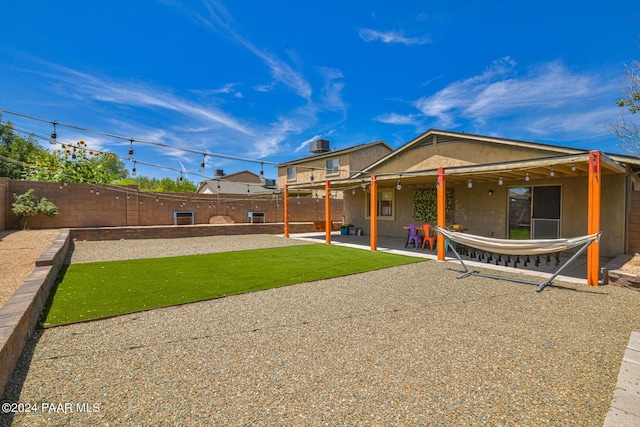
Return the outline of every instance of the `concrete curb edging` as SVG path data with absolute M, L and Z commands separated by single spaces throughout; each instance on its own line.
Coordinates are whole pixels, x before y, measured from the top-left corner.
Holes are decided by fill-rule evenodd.
M 4 392 L 5 388 L 14 370 L 28 340 L 33 334 L 48 298 L 51 289 L 62 266 L 70 244 L 70 229 L 62 229 L 50 248 L 43 253 L 36 261 L 36 266 L 25 282 L 17 289 L 13 295 L 0 310 L 0 371 L 0 397 Z
M 631 335 L 619 372 L 616 387 L 610 409 L 605 419 L 604 427 L 640 426 L 640 332 L 633 331 Z

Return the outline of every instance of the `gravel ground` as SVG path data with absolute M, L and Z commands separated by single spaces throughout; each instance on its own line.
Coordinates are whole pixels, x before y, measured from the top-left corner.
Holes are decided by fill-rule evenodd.
M 290 425 L 294 426 L 417 425 L 546 425 L 601 426 L 609 408 L 622 358 L 631 331 L 640 328 L 640 293 L 609 286 L 595 288 L 558 282 L 537 294 L 533 286 L 476 277 L 456 280 L 458 270 L 452 264 L 429 261 L 372 272 L 303 284 L 40 331 L 30 340 L 2 400 L 35 405 L 36 412 L 0 416 L 0 425 L 94 425 Z M 186 247 L 184 239 L 160 241 L 76 242 L 72 262 L 87 261 L 91 251 L 97 259 L 124 256 L 135 243 L 134 257 L 174 254 Z M 226 250 L 289 244 L 296 242 L 273 236 L 234 236 L 218 246 L 214 237 L 206 246 L 209 252 L 222 245 Z
M 44 251 L 48 249 L 59 234 L 59 230 L 17 230 L 0 231 L 0 307 L 4 305 L 10 298 L 18 287 L 27 279 L 35 267 L 35 261 Z

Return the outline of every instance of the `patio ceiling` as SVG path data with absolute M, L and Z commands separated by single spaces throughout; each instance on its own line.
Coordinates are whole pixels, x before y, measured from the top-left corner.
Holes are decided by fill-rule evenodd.
M 531 180 L 570 177 L 587 176 L 589 169 L 589 153 L 572 154 L 534 159 L 485 164 L 459 166 L 445 168 L 446 183 L 455 185 L 466 183 L 471 178 L 475 183 L 488 182 L 498 182 L 501 176 L 504 183 L 511 181 L 524 181 L 528 173 Z M 386 173 L 378 175 L 374 173 L 365 177 L 361 174 L 356 178 L 352 178 L 337 180 L 330 180 L 331 190 L 346 190 L 360 187 L 363 183 L 368 184 L 372 175 L 376 175 L 376 180 L 379 186 L 395 186 L 399 180 L 403 186 L 426 186 L 435 185 L 438 174 L 437 168 L 417 171 L 392 173 Z M 601 157 L 602 174 L 613 174 L 626 173 L 627 169 L 602 152 Z M 290 190 L 303 189 L 316 190 L 325 189 L 325 181 L 296 184 L 288 186 Z

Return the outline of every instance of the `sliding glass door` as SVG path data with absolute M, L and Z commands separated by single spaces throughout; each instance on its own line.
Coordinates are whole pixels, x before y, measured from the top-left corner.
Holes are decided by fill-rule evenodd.
M 561 207 L 561 186 L 545 186 L 517 187 L 509 188 L 509 214 L 508 235 L 510 239 L 535 239 L 556 238 L 560 237 Z

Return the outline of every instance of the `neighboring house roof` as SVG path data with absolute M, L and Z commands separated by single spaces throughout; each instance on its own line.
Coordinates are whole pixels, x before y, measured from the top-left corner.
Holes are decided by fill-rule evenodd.
M 243 170 L 235 173 L 223 175 L 218 178 L 223 179 L 227 181 L 237 182 L 254 183 L 261 183 L 261 179 L 259 175 L 247 170 Z
M 334 157 L 338 155 L 346 154 L 352 152 L 357 151 L 371 147 L 377 145 L 382 145 L 387 148 L 391 151 L 394 149 L 385 142 L 381 140 L 362 144 L 346 148 L 330 151 L 323 153 L 312 155 L 282 163 L 277 165 L 278 168 L 290 166 L 307 162 L 307 161 Z
M 274 187 L 267 187 L 260 184 L 252 183 L 247 183 L 227 181 L 223 179 L 212 179 L 202 183 L 198 189 L 197 193 L 204 194 L 232 194 L 245 195 L 266 194 L 274 191 Z
M 197 193 L 204 194 L 242 194 L 247 195 L 271 193 L 274 187 L 261 184 L 261 178 L 255 173 L 246 170 L 207 180 L 200 183 Z

